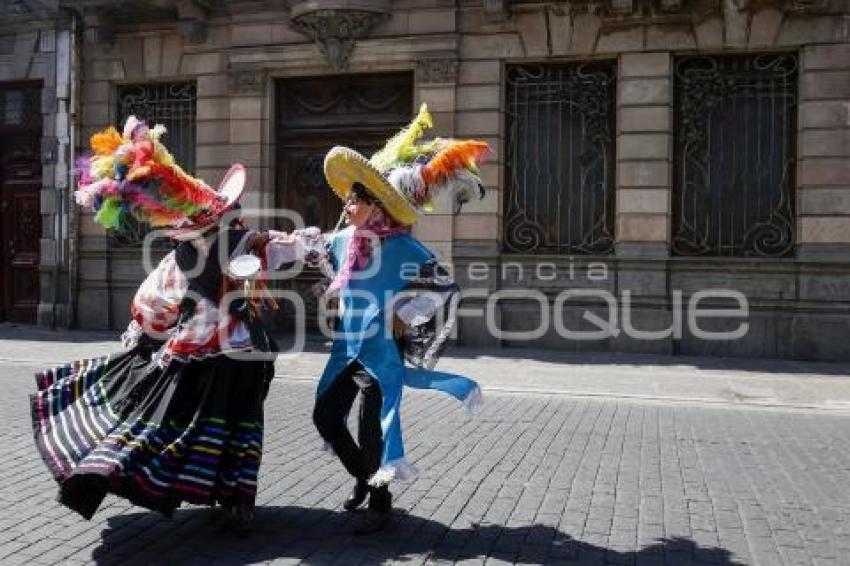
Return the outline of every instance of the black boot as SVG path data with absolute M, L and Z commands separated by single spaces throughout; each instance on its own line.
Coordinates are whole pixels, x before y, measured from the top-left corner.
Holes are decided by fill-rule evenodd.
M 246 536 L 250 534 L 254 517 L 253 510 L 253 504 L 249 502 L 240 499 L 233 502 L 226 508 L 229 516 L 228 519 L 229 526 L 234 533 L 241 536 Z
M 363 535 L 375 533 L 385 528 L 390 521 L 392 513 L 392 497 L 387 485 L 377 488 L 369 487 L 370 498 L 367 513 L 359 524 L 354 528 L 354 535 Z
M 358 479 L 349 498 L 343 503 L 343 507 L 348 511 L 355 511 L 365 502 L 369 492 L 369 488 L 367 482 L 364 480 Z

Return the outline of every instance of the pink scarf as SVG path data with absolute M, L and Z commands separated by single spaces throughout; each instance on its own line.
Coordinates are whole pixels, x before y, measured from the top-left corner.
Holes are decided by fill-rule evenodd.
M 368 262 L 372 252 L 372 243 L 376 238 L 380 240 L 393 235 L 409 232 L 409 227 L 401 226 L 397 224 L 387 215 L 383 209 L 376 207 L 369 220 L 363 228 L 355 230 L 350 239 L 344 263 L 326 291 L 326 295 L 334 294 L 347 284 L 353 271 L 364 269 Z

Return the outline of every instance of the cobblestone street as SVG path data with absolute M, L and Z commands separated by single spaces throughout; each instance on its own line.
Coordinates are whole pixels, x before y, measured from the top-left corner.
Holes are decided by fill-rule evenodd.
M 194 507 L 180 509 L 171 520 L 111 497 L 89 523 L 55 503 L 56 487 L 33 445 L 26 398 L 32 387 L 33 365 L 5 362 L 0 371 L 6 390 L 0 405 L 4 459 L 1 495 L 4 511 L 0 520 L 0 563 L 197 564 L 303 563 L 316 564 L 432 563 L 497 564 L 508 563 L 680 565 L 693 564 L 850 564 L 850 415 L 838 412 L 607 400 L 527 393 L 490 392 L 484 413 L 473 418 L 449 399 L 419 392 L 408 393 L 403 412 L 409 456 L 421 473 L 415 481 L 395 484 L 395 520 L 391 529 L 374 537 L 353 537 L 353 518 L 340 507 L 352 483 L 333 457 L 322 451 L 309 417 L 314 387 L 312 382 L 276 378 L 267 403 L 265 447 L 254 533 L 245 539 L 229 533 L 218 510 Z

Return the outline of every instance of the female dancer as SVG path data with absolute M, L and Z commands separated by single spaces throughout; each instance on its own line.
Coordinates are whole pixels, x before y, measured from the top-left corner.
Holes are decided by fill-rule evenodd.
M 273 375 L 275 343 L 261 322 L 262 306 L 273 303 L 262 298 L 262 282 L 252 280 L 266 262 L 265 253 L 274 246 L 268 235 L 245 229 L 238 219 L 238 202 L 246 179 L 243 166 L 233 165 L 217 191 L 183 172 L 160 141 L 162 126 L 151 129 L 131 116 L 120 135 L 113 127 L 92 137 L 93 156 L 83 164 L 76 197 L 79 203 L 96 211 L 95 221 L 118 234 L 140 220 L 167 229 L 177 245 L 143 281 L 131 305 L 132 320 L 122 338 L 126 350 L 111 357 L 81 360 L 37 374 L 37 392 L 30 401 L 37 448 L 59 484 L 59 501 L 89 520 L 109 492 L 145 507 L 169 514 L 183 502 L 225 506 L 239 528 L 251 521 L 262 449 L 263 402 Z

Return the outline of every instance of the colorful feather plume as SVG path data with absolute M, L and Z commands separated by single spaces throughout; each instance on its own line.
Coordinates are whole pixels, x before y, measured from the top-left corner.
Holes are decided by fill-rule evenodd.
M 455 212 L 459 211 L 461 205 L 477 194 L 483 198 L 483 184 L 480 178 L 478 165 L 490 151 L 488 144 L 474 140 L 458 140 L 439 138 L 427 141 L 420 141 L 426 129 L 434 126 L 426 104 L 422 104 L 418 114 L 410 124 L 390 139 L 384 147 L 370 158 L 369 163 L 382 174 L 392 186 L 403 194 L 411 204 L 420 209 L 429 210 L 434 200 L 441 192 L 450 191 L 453 195 Z
M 223 199 L 211 188 L 202 181 L 187 174 L 178 166 L 160 139 L 166 130 L 161 124 L 149 129 L 144 122 L 132 116 L 125 123 L 121 134 L 114 126 L 93 135 L 90 141 L 93 156 L 81 159 L 77 164 L 78 186 L 75 195 L 78 204 L 95 212 L 95 220 L 105 228 L 119 232 L 129 229 L 134 221 L 147 223 L 155 227 L 178 227 L 213 222 L 223 210 Z
M 122 137 L 114 127 L 110 127 L 102 132 L 96 133 L 91 136 L 90 143 L 93 152 L 98 155 L 112 155 L 122 144 Z
M 441 150 L 423 166 L 421 174 L 424 182 L 429 185 L 444 182 L 452 177 L 457 171 L 464 169 L 477 170 L 477 162 L 483 158 L 489 151 L 489 146 L 483 142 L 472 140 L 466 141 L 454 141 Z
M 375 168 L 382 172 L 387 171 L 393 167 L 413 160 L 418 153 L 417 143 L 424 133 L 425 129 L 433 127 L 433 121 L 425 103 L 423 103 L 417 115 L 410 124 L 395 135 L 387 142 L 383 148 L 372 156 L 369 161 Z

